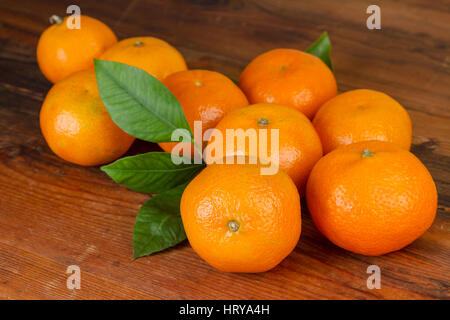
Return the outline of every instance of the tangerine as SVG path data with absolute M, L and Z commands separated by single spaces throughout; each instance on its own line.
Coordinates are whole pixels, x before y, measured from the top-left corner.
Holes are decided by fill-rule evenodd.
M 233 110 L 228 113 L 217 125 L 214 129 L 219 130 L 225 137 L 227 129 L 233 129 L 236 133 L 240 128 L 245 132 L 249 129 L 254 129 L 257 133 L 261 129 L 267 129 L 267 145 L 266 149 L 268 158 L 272 156 L 272 139 L 270 131 L 273 129 L 278 131 L 278 150 L 279 164 L 279 168 L 287 172 L 297 186 L 302 196 L 306 182 L 310 172 L 314 165 L 323 155 L 320 139 L 310 121 L 304 114 L 292 108 L 275 104 L 261 103 Z M 261 157 L 260 151 L 262 141 L 258 141 L 256 147 L 251 147 L 250 138 L 247 144 L 234 143 L 231 151 L 224 148 L 217 153 L 214 152 L 212 159 L 208 159 L 208 151 L 207 153 L 207 162 L 209 163 L 221 154 L 229 157 L 235 155 L 244 155 L 252 157 Z M 210 145 L 214 143 L 215 139 L 211 138 Z M 258 139 L 262 137 L 257 135 Z
M 245 68 L 240 77 L 239 84 L 249 100 L 251 104 L 262 103 L 273 103 L 292 107 L 302 112 L 311 119 L 322 104 L 336 95 L 337 91 L 337 86 L 335 78 L 332 72 L 322 60 L 315 56 L 308 53 L 292 49 L 275 49 L 262 54 L 258 56 Z
M 147 72 L 159 80 L 161 80 L 173 73 L 187 69 L 185 61 L 180 52 L 164 40 L 152 37 L 134 37 L 126 39 L 120 41 L 103 53 L 100 59 L 122 63 L 137 67 Z
M 261 175 L 259 166 L 247 164 L 214 164 L 207 167 L 191 181 L 183 193 L 180 206 L 182 219 L 185 231 L 190 244 L 200 257 L 217 269 L 228 272 L 245 272 L 250 273 L 267 271 L 279 264 L 295 247 L 299 239 L 301 231 L 301 212 L 299 195 L 294 184 L 287 174 L 281 171 L 274 175 Z
M 84 166 L 93 166 L 111 162 L 124 154 L 129 148 L 135 139 L 120 129 L 112 120 L 101 100 L 97 86 L 96 76 L 93 69 L 76 72 L 55 84 L 48 93 L 45 99 L 40 112 L 40 126 L 45 139 L 53 152 L 64 160 Z
M 37 47 L 37 59 L 39 67 L 46 78 L 53 83 L 57 82 L 75 72 L 94 67 L 94 58 L 99 58 L 102 53 L 117 42 L 117 38 L 113 31 L 106 25 L 98 20 L 84 15 L 80 15 L 80 29 L 69 29 L 67 23 L 68 16 L 63 19 L 57 16 L 53 16 L 49 19 L 53 24 L 44 31 L 40 37 Z
M 399 103 L 389 96 L 381 92 L 365 89 L 359 89 L 342 93 L 328 101 L 321 107 L 314 118 L 313 123 L 321 139 L 325 154 L 340 146 L 362 141 L 375 140 L 385 141 L 394 143 L 403 148 L 409 150 L 412 138 L 412 126 L 410 118 L 407 112 Z
M 194 129 L 194 121 L 202 121 L 202 132 L 215 127 L 225 114 L 234 108 L 238 108 L 248 105 L 248 100 L 239 87 L 232 82 L 229 78 L 222 74 L 217 72 L 205 70 L 190 70 L 174 73 L 163 80 L 163 84 L 170 90 L 181 104 L 184 114 L 192 130 Z M 159 143 L 160 147 L 167 152 L 171 152 L 176 143 L 174 142 Z
M 306 194 L 307 204 L 315 225 L 330 241 L 342 248 L 360 254 L 372 256 L 385 254 L 405 247 L 421 236 L 431 225 L 435 217 L 437 206 L 437 192 L 433 179 L 424 165 L 411 153 L 391 143 L 378 141 L 368 141 L 353 144 L 336 149 L 319 160 L 311 172 L 307 185 Z

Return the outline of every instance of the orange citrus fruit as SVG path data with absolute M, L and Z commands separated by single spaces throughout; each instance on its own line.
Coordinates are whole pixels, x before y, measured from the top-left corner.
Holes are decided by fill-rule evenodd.
M 324 62 L 317 57 L 302 51 L 291 49 L 275 49 L 262 54 L 257 57 L 245 68 L 240 77 L 239 84 L 249 100 L 252 104 L 265 102 L 284 105 L 296 108 L 311 119 L 322 104 L 336 95 L 337 91 L 337 85 L 333 74 Z
M 77 71 L 88 69 L 94 67 L 94 58 L 99 58 L 102 53 L 117 42 L 117 37 L 111 29 L 99 20 L 84 15 L 80 15 L 80 29 L 69 29 L 67 25 L 68 16 L 63 20 L 56 16 L 52 16 L 51 21 L 56 22 L 46 29 L 40 37 L 37 47 L 37 60 L 40 68 L 45 77 L 50 81 L 54 83 Z
M 362 89 L 345 92 L 335 97 L 324 104 L 319 110 L 314 118 L 313 123 L 321 139 L 325 153 L 329 152 L 334 149 L 340 146 L 362 141 L 377 140 L 391 142 L 407 150 L 410 148 L 412 136 L 412 126 L 410 118 L 406 110 L 396 101 L 384 93 L 372 90 Z
M 127 64 L 142 69 L 156 78 L 161 80 L 173 73 L 187 69 L 186 63 L 181 53 L 168 43 L 160 39 L 152 37 L 135 37 L 122 40 L 107 50 L 100 58 L 102 60 L 107 60 Z
M 223 143 L 223 148 L 217 153 L 211 149 L 211 159 L 208 158 L 209 151 L 206 153 L 208 163 L 213 159 L 217 159 L 222 155 L 228 156 L 239 155 L 244 155 L 252 157 L 260 157 L 260 138 L 259 134 L 260 129 L 267 129 L 267 148 L 262 152 L 271 158 L 272 153 L 272 144 L 271 129 L 278 130 L 278 134 L 279 148 L 276 148 L 279 153 L 279 168 L 287 172 L 299 189 L 300 194 L 304 194 L 304 187 L 310 172 L 314 165 L 322 156 L 322 148 L 320 140 L 314 128 L 308 118 L 302 113 L 292 108 L 275 104 L 261 103 L 233 110 L 228 113 L 217 125 L 215 129 L 220 131 L 225 141 L 227 128 L 236 130 L 241 129 L 245 132 L 249 129 L 254 129 L 257 133 L 258 141 L 256 148 L 252 148 L 250 142 L 249 138 L 244 145 L 239 145 L 236 138 L 233 150 L 227 150 L 226 143 Z M 212 137 L 209 145 L 213 145 L 216 138 Z
M 230 109 L 242 107 L 248 105 L 248 100 L 240 89 L 226 76 L 217 72 L 205 70 L 191 70 L 187 71 L 181 71 L 173 74 L 164 79 L 163 82 L 166 86 L 174 95 L 181 104 L 184 114 L 192 130 L 194 130 L 194 121 L 202 121 L 202 132 L 205 133 L 207 129 L 213 128 Z M 158 143 L 165 152 L 170 152 L 176 143 Z
M 378 141 L 369 141 L 356 143 L 336 149 L 319 160 L 313 169 L 307 184 L 306 197 L 309 210 L 316 226 L 328 239 L 338 246 L 356 253 L 373 256 L 387 253 L 401 249 L 411 243 L 423 234 L 433 222 L 437 207 L 437 193 L 435 184 L 430 174 L 423 164 L 411 153 L 391 143 Z
M 64 160 L 81 165 L 88 166 L 98 165 L 111 162 L 124 154 L 132 144 L 135 138 L 122 131 L 111 119 L 100 98 L 94 70 L 90 69 L 75 73 L 55 84 L 48 93 L 44 101 L 40 114 L 40 124 L 42 132 L 49 146 L 53 152 Z
M 192 180 L 183 193 L 180 206 L 182 219 L 188 240 L 197 254 L 212 266 L 222 271 L 231 272 L 245 272 L 250 273 L 267 271 L 279 264 L 295 247 L 299 239 L 301 231 L 301 212 L 299 195 L 295 186 L 287 174 L 281 171 L 274 175 L 260 175 L 260 168 L 256 165 L 242 164 L 214 164 L 207 167 L 197 176 Z

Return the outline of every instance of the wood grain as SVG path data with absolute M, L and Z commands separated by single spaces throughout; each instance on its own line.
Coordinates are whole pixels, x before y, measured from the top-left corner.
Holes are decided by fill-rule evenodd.
M 142 1 L 77 1 L 83 13 L 100 19 L 112 27 L 120 38 L 143 35 L 160 37 L 175 45 L 185 56 L 190 68 L 204 68 L 216 70 L 237 79 L 241 71 L 253 57 L 271 48 L 287 47 L 304 49 L 326 29 L 333 43 L 332 55 L 340 92 L 356 88 L 370 88 L 386 92 L 402 103 L 409 110 L 414 126 L 414 143 L 412 150 L 428 167 L 436 182 L 439 194 L 439 207 L 435 223 L 421 238 L 403 250 L 380 257 L 366 257 L 346 252 L 329 243 L 315 228 L 304 205 L 302 237 L 295 251 L 272 271 L 262 274 L 229 274 L 215 271 L 202 261 L 186 243 L 162 253 L 132 262 L 132 229 L 137 210 L 150 196 L 133 192 L 113 183 L 97 168 L 84 168 L 59 160 L 48 148 L 40 132 L 38 118 L 40 106 L 50 85 L 41 74 L 36 63 L 35 48 L 40 34 L 47 26 L 48 17 L 54 13 L 63 15 L 70 1 L 19 1 L 3 0 L 0 4 L 0 299 L 15 299 L 269 299 L 449 299 L 450 269 L 450 128 L 450 62 L 449 39 L 450 3 L 446 1 L 382 1 L 382 30 L 368 30 L 365 25 L 367 1 L 256 1 Z M 73 264 L 81 267 L 81 290 L 70 291 L 66 287 L 66 267 Z M 380 266 L 382 274 L 381 290 L 366 289 L 367 267 L 372 264 Z M 155 145 L 137 141 L 129 154 L 157 149 Z

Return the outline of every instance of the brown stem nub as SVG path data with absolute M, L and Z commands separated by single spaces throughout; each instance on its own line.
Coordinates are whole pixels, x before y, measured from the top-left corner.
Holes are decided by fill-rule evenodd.
M 373 153 L 368 149 L 364 149 L 362 153 L 362 156 L 363 158 L 372 156 L 375 154 Z
M 144 45 L 144 43 L 138 40 L 134 43 L 134 46 L 139 47 L 140 47 Z
M 49 18 L 49 22 L 52 24 L 62 24 L 63 20 L 62 18 L 57 15 L 53 15 Z
M 257 122 L 258 126 L 260 126 L 264 127 L 269 125 L 269 120 L 266 118 L 259 118 Z
M 231 231 L 236 232 L 239 230 L 240 226 L 238 222 L 234 220 L 230 220 L 228 223 L 228 227 Z

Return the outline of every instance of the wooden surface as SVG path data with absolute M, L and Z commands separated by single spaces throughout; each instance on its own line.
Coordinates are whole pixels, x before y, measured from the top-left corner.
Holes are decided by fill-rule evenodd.
M 361 87 L 381 90 L 393 96 L 408 109 L 414 124 L 414 143 L 412 150 L 425 164 L 435 179 L 439 193 L 439 207 L 435 222 L 426 234 L 403 250 L 380 257 L 367 257 L 350 253 L 335 247 L 316 230 L 306 209 L 303 210 L 303 230 L 299 244 L 292 254 L 273 270 L 262 274 L 229 274 L 215 271 L 200 259 L 186 242 L 171 250 L 132 262 L 132 229 L 138 208 L 150 196 L 130 191 L 114 183 L 96 167 L 84 168 L 59 160 L 48 148 L 39 129 L 38 114 L 44 97 L 51 85 L 41 74 L 36 63 L 35 50 L 39 35 L 47 26 L 48 17 L 54 13 L 62 15 L 72 1 L 40 0 L 33 1 L 1 0 L 0 5 L 0 299 L 101 299 L 105 298 L 200 299 L 327 299 L 449 299 L 450 265 L 449 213 L 450 209 L 450 101 L 449 1 L 382 1 L 382 30 L 368 30 L 365 25 L 367 1 L 212 1 L 112 1 L 101 4 L 97 1 L 76 1 L 83 13 L 98 18 L 111 26 L 120 38 L 144 35 L 160 37 L 175 45 L 184 55 L 190 68 L 214 69 L 237 79 L 241 71 L 252 58 L 269 49 L 283 47 L 305 49 L 326 29 L 333 43 L 332 56 L 340 92 Z M 81 267 L 81 290 L 67 290 L 65 270 L 69 264 Z M 381 267 L 381 290 L 368 290 L 366 268 L 373 263 Z M 134 153 L 157 148 L 149 143 L 137 142 L 129 153 Z

